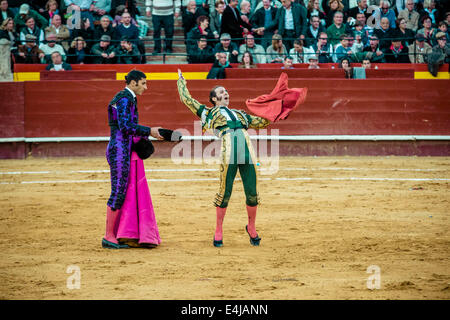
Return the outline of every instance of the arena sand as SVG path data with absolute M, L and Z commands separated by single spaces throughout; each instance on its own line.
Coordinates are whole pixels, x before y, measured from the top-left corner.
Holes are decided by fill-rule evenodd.
M 0 299 L 450 299 L 450 158 L 385 157 L 289 158 L 280 159 L 280 170 L 272 175 L 260 175 L 259 190 L 262 202 L 257 217 L 257 228 L 262 239 L 260 247 L 252 247 L 244 228 L 247 221 L 242 183 L 236 182 L 224 224 L 224 248 L 212 247 L 215 222 L 215 212 L 212 202 L 218 187 L 217 165 L 174 165 L 170 159 L 149 159 L 145 161 L 146 169 L 174 169 L 178 171 L 151 171 L 146 173 L 148 178 L 162 241 L 161 246 L 155 249 L 108 250 L 101 248 L 107 200 L 110 188 L 108 168 L 105 158 L 0 160 Z M 372 275 L 366 272 L 371 265 L 379 268 L 380 289 L 368 290 L 367 280 Z M 80 289 L 68 289 L 69 265 L 80 269 Z

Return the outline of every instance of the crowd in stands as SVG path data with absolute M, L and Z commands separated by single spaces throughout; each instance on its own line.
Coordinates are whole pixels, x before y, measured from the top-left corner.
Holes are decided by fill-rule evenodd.
M 318 68 L 320 63 L 339 63 L 345 58 L 348 64 L 366 61 L 366 66 L 372 63 L 425 63 L 430 59 L 449 63 L 449 35 L 450 15 L 449 2 L 440 0 L 280 0 L 216 0 L 212 6 L 211 1 L 192 0 L 187 2 L 185 10 L 182 14 L 184 31 L 190 63 L 209 63 L 217 60 L 217 53 L 224 52 L 229 62 L 248 66 L 250 60 L 254 63 L 280 63 L 281 68 L 290 68 L 290 63 L 309 63 L 311 68 Z
M 0 0 L 0 37 L 12 41 L 11 52 L 16 63 L 54 63 L 52 53 L 59 52 L 62 62 L 70 64 L 97 63 L 146 63 L 144 40 L 149 28 L 141 13 L 152 18 L 154 43 L 153 54 L 173 53 L 174 18 L 181 18 L 185 37 L 186 51 L 189 63 L 215 63 L 214 68 L 225 68 L 231 63 L 238 63 L 243 68 L 254 68 L 257 63 L 278 63 L 285 68 L 290 68 L 289 64 L 308 63 L 311 68 L 318 68 L 320 63 L 339 63 L 345 58 L 350 63 L 368 61 L 374 63 L 427 63 L 431 59 L 449 63 L 449 34 L 450 16 L 449 1 L 439 0 L 283 0 L 188 0 L 141 0 L 146 12 L 140 13 L 135 0 Z M 161 41 L 161 29 L 165 32 L 164 47 Z

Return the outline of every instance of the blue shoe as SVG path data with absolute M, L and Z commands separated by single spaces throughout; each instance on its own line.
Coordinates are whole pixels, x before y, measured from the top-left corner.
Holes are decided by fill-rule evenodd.
M 111 242 L 103 238 L 102 241 L 102 246 L 103 248 L 114 249 L 124 249 L 131 248 L 127 245 L 122 245 Z
M 250 243 L 254 246 L 259 246 L 261 238 L 258 235 L 254 238 L 252 238 L 248 231 L 248 227 L 247 224 L 245 228 L 250 238 Z
M 223 240 L 215 240 L 213 237 L 213 245 L 216 247 L 223 247 Z

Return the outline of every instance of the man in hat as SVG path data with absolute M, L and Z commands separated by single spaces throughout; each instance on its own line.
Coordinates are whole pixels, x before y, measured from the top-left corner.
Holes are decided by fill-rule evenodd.
M 416 35 L 416 38 L 414 43 L 408 46 L 409 55 L 409 59 L 411 63 L 426 63 L 428 54 L 432 52 L 432 48 L 425 40 L 425 39 L 424 35 L 420 33 Z
M 392 38 L 391 42 L 391 46 L 385 51 L 386 61 L 386 63 L 410 63 L 408 53 L 408 47 L 404 46 L 403 47 L 400 31 L 396 31 L 391 34 Z
M 25 45 L 18 45 L 18 50 L 16 54 L 16 63 L 39 64 L 45 56 L 44 51 L 40 50 L 36 43 L 36 36 L 28 33 L 25 37 Z
M 318 64 L 318 57 L 315 55 L 311 55 L 309 58 L 309 64 L 308 69 L 320 69 L 319 65 Z
M 428 68 L 431 74 L 436 77 L 438 74 L 438 70 L 441 65 L 445 63 L 450 63 L 450 47 L 447 41 L 446 34 L 442 32 L 438 32 L 436 35 L 437 46 L 436 44 L 432 49 L 432 52 L 428 56 Z
M 48 26 L 48 21 L 41 15 L 36 11 L 30 8 L 31 7 L 27 4 L 22 4 L 19 9 L 19 13 L 15 16 L 14 21 L 16 28 L 17 31 L 21 31 L 21 29 L 26 27 L 26 20 L 28 17 L 32 17 L 39 28 L 44 29 Z
M 108 106 L 108 123 L 110 127 L 110 138 L 106 153 L 106 157 L 110 167 L 111 183 L 111 193 L 107 205 L 105 236 L 102 240 L 102 247 L 110 249 L 120 249 L 132 247 L 155 247 L 161 242 L 145 173 L 143 162 L 136 153 L 132 151 L 132 145 L 142 139 L 147 139 L 151 136 L 159 140 L 163 139 L 159 133 L 159 127 L 148 127 L 139 124 L 137 104 L 137 96 L 143 94 L 147 88 L 146 75 L 138 70 L 133 70 L 125 76 L 126 87 L 114 96 Z
M 216 44 L 214 48 L 214 53 L 215 55 L 220 52 L 222 52 L 226 53 L 227 59 L 230 63 L 237 63 L 238 61 L 238 49 L 235 43 L 231 41 L 231 36 L 227 33 L 223 33 L 220 37 L 220 43 Z
M 116 47 L 111 44 L 111 37 L 107 35 L 103 35 L 100 39 L 100 42 L 96 44 L 93 46 L 91 51 L 94 56 L 93 59 L 93 63 L 96 64 L 112 64 L 116 63 Z

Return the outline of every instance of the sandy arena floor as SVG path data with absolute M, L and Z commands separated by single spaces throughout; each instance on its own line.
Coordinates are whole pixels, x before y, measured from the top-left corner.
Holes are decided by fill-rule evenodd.
M 257 218 L 257 228 L 262 239 L 260 247 L 252 247 L 244 228 L 247 221 L 242 183 L 237 180 L 224 224 L 224 247 L 219 249 L 212 246 L 215 223 L 215 212 L 212 201 L 218 186 L 217 165 L 175 165 L 168 159 L 150 159 L 145 161 L 150 186 L 162 241 L 161 246 L 155 249 L 107 250 L 101 248 L 107 200 L 110 188 L 108 168 L 105 158 L 0 160 L 0 299 L 450 299 L 450 158 L 384 157 L 340 157 L 336 158 L 281 158 L 278 172 L 272 175 L 260 175 L 259 190 L 262 201 Z M 69 265 L 80 269 L 80 289 L 69 289 L 67 285 Z M 369 266 L 379 266 L 380 289 L 368 290 Z

